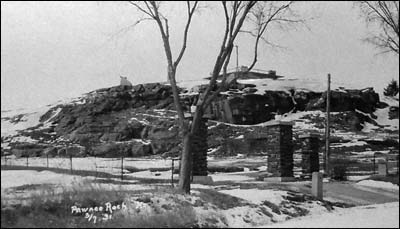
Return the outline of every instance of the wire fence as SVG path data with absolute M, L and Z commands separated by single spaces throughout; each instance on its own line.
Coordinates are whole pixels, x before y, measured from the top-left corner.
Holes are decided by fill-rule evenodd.
M 25 167 L 27 169 L 34 169 L 60 171 L 66 173 L 84 175 L 88 175 L 96 177 L 107 177 L 111 176 L 115 178 L 119 177 L 122 181 L 127 175 L 139 172 L 149 170 L 157 174 L 157 172 L 167 172 L 169 177 L 173 183 L 173 172 L 178 168 L 179 164 L 176 158 L 158 159 L 154 159 L 132 158 L 128 157 L 112 158 L 88 157 L 75 157 L 71 156 L 63 157 L 31 157 L 27 156 L 18 158 L 13 155 L 1 156 L 1 167 L 3 168 L 7 167 L 12 168 L 22 169 Z
M 145 173 L 141 174 L 143 178 L 149 178 L 149 175 L 154 175 L 154 179 L 170 179 L 172 187 L 174 183 L 174 175 L 179 169 L 179 158 L 155 159 L 133 158 L 129 157 L 111 158 L 89 157 L 75 157 L 71 156 L 61 157 L 31 157 L 27 156 L 18 158 L 13 155 L 1 156 L 1 167 L 17 167 L 17 169 L 26 169 L 50 170 L 79 175 L 85 175 L 97 177 L 108 177 L 119 178 L 122 180 L 127 177 L 138 177 L 134 175 L 149 170 L 154 173 Z M 399 150 L 392 150 L 387 153 L 376 152 L 368 155 L 357 155 L 344 158 L 352 162 L 346 164 L 346 175 L 365 175 L 382 174 L 383 164 L 387 174 L 399 174 Z M 295 153 L 294 156 L 294 172 L 295 176 L 301 174 L 301 157 Z M 320 168 L 323 168 L 323 161 L 320 154 Z M 160 176 L 160 172 L 163 172 L 163 176 Z

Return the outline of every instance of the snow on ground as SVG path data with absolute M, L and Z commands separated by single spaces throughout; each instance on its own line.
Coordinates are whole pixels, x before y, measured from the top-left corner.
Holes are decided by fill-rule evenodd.
M 158 172 L 159 171 L 153 172 L 149 170 L 144 170 L 146 171 L 142 171 L 128 174 L 126 176 L 130 177 L 139 178 L 145 178 L 150 179 L 148 178 L 162 179 L 166 180 L 164 179 L 170 180 L 172 171 L 170 170 L 166 171 L 162 171 Z M 179 178 L 179 174 L 173 174 L 174 180 L 178 180 Z
M 380 181 L 370 180 L 363 180 L 359 182 L 357 182 L 357 185 L 359 185 L 371 187 L 386 189 L 397 190 L 399 190 L 399 186 L 389 182 Z
M 149 125 L 150 123 L 146 120 L 140 120 L 134 117 L 131 117 L 129 121 L 128 119 L 129 124 L 132 120 L 135 120 L 145 125 Z
M 343 143 L 336 144 L 332 144 L 332 147 L 344 147 L 359 146 L 367 145 L 368 143 L 364 141 L 352 140 L 351 142 Z
M 104 179 L 91 176 L 85 176 L 85 177 L 67 174 L 56 173 L 49 171 L 21 170 L 1 170 L 1 191 L 2 201 L 7 200 L 16 201 L 21 200 L 21 197 L 26 197 L 37 193 L 39 194 L 44 191 L 49 191 L 49 188 L 45 185 L 54 185 L 51 189 L 53 194 L 61 193 L 67 190 L 73 190 L 77 189 L 84 190 L 91 190 L 95 189 L 102 190 L 143 190 L 151 188 L 151 185 L 139 184 L 135 184 L 139 181 L 123 181 L 131 183 L 122 185 L 117 183 L 109 183 L 113 181 L 120 181 L 120 179 Z M 29 189 L 28 187 L 17 191 L 11 188 L 17 188 L 25 185 L 38 185 L 38 188 Z M 99 181 L 106 180 L 106 182 L 94 183 L 95 180 Z
M 273 79 L 268 79 L 238 79 L 237 82 L 243 84 L 251 84 L 256 85 L 257 94 L 264 94 L 264 90 L 274 90 L 285 91 L 289 92 L 290 89 L 304 90 L 307 91 L 322 92 L 327 90 L 327 85 L 325 79 L 315 78 L 293 78 Z M 188 89 L 189 93 L 196 93 L 198 89 L 199 85 L 208 84 L 210 80 L 203 79 L 199 80 L 183 81 L 177 83 L 179 87 L 182 87 Z M 331 90 L 342 90 L 342 88 L 350 89 L 355 88 L 354 85 L 350 85 L 346 83 L 331 82 Z
M 1 127 L 1 136 L 3 137 L 15 135 L 17 131 L 26 129 L 32 127 L 36 126 L 40 124 L 39 120 L 41 116 L 45 114 L 48 111 L 49 107 L 47 106 L 43 106 L 45 107 L 40 107 L 36 109 L 28 110 L 18 110 L 19 114 L 23 114 L 23 116 L 19 122 L 15 123 L 10 122 L 10 120 L 6 120 L 3 118 L 9 118 L 13 117 L 18 114 L 15 112 L 2 112 Z
M 20 186 L 22 185 L 39 184 L 60 184 L 69 186 L 73 183 L 77 182 L 81 182 L 86 179 L 94 179 L 94 177 L 84 177 L 65 174 L 60 174 L 49 171 L 40 171 L 40 172 L 33 170 L 1 170 L 1 189 Z
M 373 156 L 375 153 L 388 154 L 391 151 L 389 150 L 381 150 L 379 151 L 368 151 L 354 152 L 356 151 L 352 152 L 351 153 L 351 154 L 356 155 L 357 155 L 357 157 Z M 377 158 L 379 155 L 377 154 Z
M 360 131 L 368 133 L 375 130 L 379 129 L 379 127 L 375 125 L 368 122 L 363 123 L 361 124 L 363 127 L 364 128 Z
M 51 122 L 53 118 L 54 118 L 59 114 L 62 109 L 63 108 L 59 107 L 54 111 L 53 110 L 53 115 L 52 113 L 51 117 L 44 121 L 46 122 L 42 123 L 45 124 L 40 128 L 42 129 L 47 128 L 51 126 L 52 122 Z
M 223 160 L 219 159 L 215 160 L 209 160 L 208 163 L 209 166 L 225 166 L 233 164 L 248 163 L 254 163 L 265 162 L 266 165 L 267 161 L 267 157 L 265 156 L 253 156 L 251 157 L 245 158 L 227 157 L 223 158 Z
M 268 190 L 252 189 L 234 189 L 230 190 L 222 190 L 218 191 L 220 192 L 234 196 L 248 201 L 255 204 L 260 204 L 264 201 L 266 200 L 279 206 L 282 201 L 285 199 L 282 197 L 287 195 L 287 191 L 274 190 L 266 189 Z
M 385 129 L 394 130 L 398 130 L 399 128 L 399 119 L 389 119 L 389 107 L 388 107 L 381 109 L 377 109 L 374 113 L 377 117 L 376 122 L 380 125 L 386 126 L 385 127 Z M 397 106 L 399 105 L 397 102 Z
M 370 177 L 370 175 L 366 175 L 362 176 L 347 176 L 347 180 L 352 181 L 358 181 L 366 179 Z
M 244 175 L 239 175 L 242 173 L 242 174 L 244 173 L 248 174 L 248 172 L 238 172 L 236 173 L 220 173 L 212 174 L 210 175 L 215 183 L 215 181 L 241 181 L 254 180 L 254 177 L 252 177 Z M 258 171 L 254 171 L 255 173 Z
M 32 143 L 36 143 L 39 141 L 34 139 L 33 139 L 29 136 L 15 136 L 17 137 L 13 137 L 10 142 L 23 142 Z
M 244 84 L 254 84 L 258 90 L 256 93 L 263 94 L 265 90 L 270 90 L 285 91 L 289 92 L 290 89 L 303 90 L 307 91 L 322 92 L 327 90 L 327 85 L 325 79 L 307 78 L 298 79 L 292 78 L 285 78 L 283 79 L 255 79 L 237 80 L 237 82 Z M 340 84 L 332 81 L 331 86 L 332 90 L 336 89 L 340 89 L 340 87 L 344 87 L 349 89 L 353 86 L 345 84 Z
M 184 81 L 177 82 L 177 85 L 182 88 L 184 88 L 188 90 L 188 93 L 184 93 L 185 95 L 194 94 L 198 94 L 198 90 L 200 85 L 207 84 L 209 83 L 209 80 L 203 79 L 202 80 L 198 80 Z M 181 95 L 183 95 L 182 93 Z
M 360 206 L 351 208 L 337 209 L 330 213 L 314 214 L 308 216 L 297 218 L 280 223 L 260 226 L 260 228 L 399 228 L 399 202 L 391 202 L 393 203 L 378 204 L 374 205 Z
M 384 94 L 379 94 L 380 100 L 381 101 L 386 103 L 390 106 L 399 106 L 399 98 L 400 92 L 396 97 L 388 96 L 382 95 Z
M 292 113 L 288 113 L 283 115 L 275 115 L 275 120 L 286 121 L 293 121 L 294 123 L 293 129 L 310 129 L 319 130 L 319 128 L 316 128 L 314 123 L 313 123 L 309 120 L 305 119 L 301 119 L 305 116 L 308 115 L 316 116 L 325 117 L 325 113 L 321 111 L 317 110 L 319 111 L 308 111 Z
M 212 154 L 216 152 L 220 147 L 220 146 L 216 148 L 208 148 L 207 153 L 208 154 Z

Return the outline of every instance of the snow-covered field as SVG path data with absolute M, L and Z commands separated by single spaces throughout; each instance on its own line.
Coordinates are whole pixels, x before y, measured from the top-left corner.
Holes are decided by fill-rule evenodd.
M 280 223 L 260 226 L 260 228 L 399 228 L 399 202 L 391 202 L 393 203 L 388 203 L 372 205 L 353 207 L 354 208 L 337 209 L 332 212 L 319 214 L 314 214 L 307 216 L 290 220 Z
M 308 211 L 308 216 L 297 218 L 287 221 L 290 217 L 285 213 L 278 214 L 272 210 L 270 206 L 262 204 L 266 201 L 292 212 L 290 205 L 285 204 L 289 192 L 274 188 L 266 188 L 260 189 L 256 188 L 242 189 L 238 186 L 226 185 L 215 186 L 196 184 L 192 184 L 192 203 L 200 198 L 201 189 L 213 189 L 219 192 L 248 201 L 248 205 L 234 207 L 226 209 L 210 208 L 198 206 L 194 207 L 200 221 L 212 218 L 225 219 L 216 224 L 220 226 L 237 227 L 253 227 L 259 225 L 265 225 L 262 227 L 311 227 L 322 227 L 331 226 L 344 227 L 375 226 L 398 227 L 398 202 L 379 205 L 366 206 L 347 209 L 336 208 L 331 213 L 318 201 L 309 201 L 301 202 L 295 205 Z M 78 187 L 85 191 L 85 188 L 107 190 L 142 190 L 146 192 L 153 189 L 154 185 L 169 186 L 169 184 L 144 184 L 137 180 L 129 180 L 124 183 L 118 183 L 119 179 L 101 179 L 91 176 L 84 177 L 67 174 L 61 174 L 48 171 L 20 170 L 2 170 L 1 177 L 1 187 L 2 201 L 12 201 L 16 198 L 25 198 L 35 193 L 40 194 L 41 186 L 45 190 L 50 187 L 54 189 L 53 193 L 58 193 Z M 242 171 L 237 173 L 221 173 L 212 175 L 213 180 L 226 180 L 235 181 L 239 183 L 248 182 L 251 178 L 246 176 Z M 388 183 L 368 180 L 363 180 L 356 184 L 378 188 L 385 190 L 392 190 L 396 187 Z M 371 216 L 385 218 L 385 222 L 366 224 L 365 220 L 369 220 Z M 154 174 L 147 170 L 135 174 L 148 178 Z M 170 171 L 159 172 L 159 177 L 169 178 Z M 357 217 L 358 221 L 349 222 L 350 216 Z M 269 216 L 264 215 L 259 211 L 266 211 L 271 212 Z M 154 166 L 154 163 L 148 163 L 147 166 Z M 95 180 L 105 182 L 96 183 Z M 168 200 L 163 200 L 159 203 L 163 203 Z M 34 186 L 33 190 L 30 185 Z
M 87 157 L 82 158 L 72 158 L 72 170 L 79 170 L 103 172 L 115 175 L 121 174 L 121 165 L 122 161 L 121 158 L 107 158 Z M 123 164 L 124 168 L 124 173 L 131 173 L 125 168 L 134 168 L 137 170 L 146 170 L 152 168 L 157 168 L 163 170 L 171 168 L 172 164 L 172 160 L 162 159 L 138 159 L 124 158 Z M 71 162 L 69 158 L 49 158 L 48 163 L 50 168 L 71 169 Z M 2 165 L 6 164 L 9 165 L 13 165 L 26 166 L 27 162 L 27 158 L 22 158 L 8 157 L 7 162 L 4 156 L 1 161 Z M 47 167 L 47 159 L 42 157 L 32 157 L 28 159 L 28 166 L 35 167 L 33 166 L 42 167 Z M 178 168 L 177 162 L 173 167 Z

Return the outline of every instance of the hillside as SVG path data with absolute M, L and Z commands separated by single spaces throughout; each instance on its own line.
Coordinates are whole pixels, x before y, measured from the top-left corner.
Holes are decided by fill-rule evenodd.
M 180 139 L 176 121 L 171 88 L 168 84 L 152 83 L 123 87 L 119 86 L 95 90 L 68 101 L 62 101 L 34 110 L 2 111 L 1 122 L 1 144 L 2 154 L 12 154 L 18 156 L 64 156 L 68 153 L 75 156 L 130 157 L 157 155 L 168 156 L 177 156 L 180 151 Z M 274 120 L 294 121 L 294 139 L 296 144 L 298 134 L 306 132 L 316 132 L 323 135 L 324 127 L 326 93 L 322 83 L 310 80 L 284 79 L 251 79 L 249 80 L 240 80 L 218 96 L 212 110 L 208 110 L 208 126 L 209 134 L 208 141 L 210 156 L 234 156 L 248 153 L 243 145 L 243 135 L 257 128 L 262 127 L 263 123 Z M 398 111 L 399 103 L 398 98 L 382 96 L 375 92 L 373 88 L 357 89 L 347 89 L 342 86 L 333 84 L 332 89 L 332 140 L 334 149 L 346 152 L 379 150 L 383 151 L 398 148 Z M 199 92 L 203 90 L 205 81 L 179 83 L 184 108 L 188 111 L 195 100 Z M 217 104 L 226 101 L 232 114 L 229 120 L 219 114 Z

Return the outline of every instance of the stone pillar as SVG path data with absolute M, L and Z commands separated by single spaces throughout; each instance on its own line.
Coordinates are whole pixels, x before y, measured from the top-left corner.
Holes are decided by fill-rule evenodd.
M 319 172 L 319 135 L 317 134 L 311 133 L 309 134 L 304 134 L 299 136 L 301 143 L 301 158 L 302 176 L 309 176 L 314 172 Z
M 192 157 L 193 161 L 192 174 L 194 176 L 207 176 L 207 157 L 208 145 L 207 140 L 208 132 L 206 122 L 207 124 L 207 119 L 203 118 L 201 123 L 200 126 L 199 134 L 195 136 L 193 136 L 192 143 Z
M 266 123 L 265 130 L 268 136 L 267 139 L 267 149 L 268 156 L 267 167 L 267 171 L 272 174 L 273 177 L 288 178 L 293 178 L 293 155 L 292 130 L 293 122 L 273 121 Z

